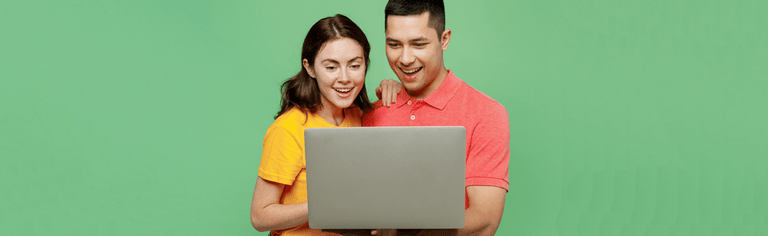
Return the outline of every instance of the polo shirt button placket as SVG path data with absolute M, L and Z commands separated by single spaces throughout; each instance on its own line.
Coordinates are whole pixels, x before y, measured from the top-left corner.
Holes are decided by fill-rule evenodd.
M 413 113 L 415 112 L 417 106 L 415 104 L 412 108 L 411 106 L 411 113 L 412 113 L 410 117 L 411 122 L 412 121 L 415 121 L 416 117 Z M 407 103 L 408 105 L 412 105 L 414 103 L 410 100 L 408 100 Z M 418 102 L 417 103 L 418 105 Z

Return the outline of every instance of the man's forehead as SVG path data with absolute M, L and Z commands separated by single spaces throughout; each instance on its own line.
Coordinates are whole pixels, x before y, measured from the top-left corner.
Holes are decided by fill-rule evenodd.
M 419 15 L 409 15 L 405 16 L 391 15 L 387 17 L 387 28 L 385 33 L 388 38 L 399 40 L 409 40 L 415 38 L 430 38 L 434 33 L 436 36 L 436 30 L 429 26 L 429 20 L 428 11 Z

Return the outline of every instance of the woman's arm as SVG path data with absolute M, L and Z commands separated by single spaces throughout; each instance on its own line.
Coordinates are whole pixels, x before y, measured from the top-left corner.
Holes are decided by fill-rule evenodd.
M 286 229 L 300 225 L 308 221 L 308 206 L 306 201 L 299 203 L 287 205 L 283 205 L 278 203 L 285 185 L 265 180 L 259 177 L 256 184 L 252 200 L 251 211 L 251 222 L 254 228 L 260 232 L 275 230 Z

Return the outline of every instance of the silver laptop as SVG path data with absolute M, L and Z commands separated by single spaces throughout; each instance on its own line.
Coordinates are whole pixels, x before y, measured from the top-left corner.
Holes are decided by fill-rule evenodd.
M 305 151 L 307 163 L 309 226 L 314 229 L 379 229 L 383 228 L 414 229 L 433 229 L 462 228 L 464 223 L 466 132 L 465 127 L 453 126 L 449 127 L 366 127 L 344 128 L 311 128 L 305 130 Z

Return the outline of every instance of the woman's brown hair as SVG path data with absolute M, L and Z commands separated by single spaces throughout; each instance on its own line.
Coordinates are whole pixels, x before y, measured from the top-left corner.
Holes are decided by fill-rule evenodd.
M 340 38 L 349 38 L 356 41 L 363 49 L 366 67 L 365 66 L 366 75 L 370 62 L 369 56 L 370 50 L 370 45 L 363 31 L 352 21 L 344 15 L 338 14 L 332 17 L 327 17 L 320 20 L 311 27 L 304 40 L 302 49 L 301 58 L 307 60 L 310 65 L 314 65 L 315 58 L 324 44 L 329 41 Z M 281 89 L 282 98 L 280 103 L 281 108 L 275 117 L 275 119 L 292 108 L 298 107 L 305 113 L 309 112 L 314 113 L 322 107 L 321 94 L 316 79 L 310 77 L 300 60 L 301 71 L 296 75 L 290 78 L 282 84 Z M 360 92 L 353 102 L 353 106 L 365 111 L 373 108 L 368 98 L 365 85 L 363 85 Z

